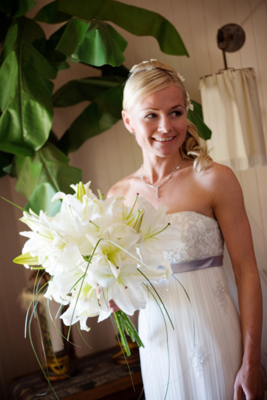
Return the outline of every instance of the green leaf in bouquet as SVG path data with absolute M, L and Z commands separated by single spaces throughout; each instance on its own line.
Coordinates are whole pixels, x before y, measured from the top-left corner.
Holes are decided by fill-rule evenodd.
M 211 138 L 212 132 L 208 126 L 204 123 L 203 117 L 202 108 L 200 104 L 192 100 L 191 99 L 191 103 L 195 106 L 193 111 L 189 110 L 187 115 L 187 119 L 189 119 L 196 127 L 198 131 L 200 137 L 204 139 L 205 140 L 207 140 Z
M 58 143 L 58 147 L 65 153 L 67 154 L 76 150 L 87 140 L 92 137 L 99 134 L 112 127 L 121 118 L 123 85 L 119 85 L 104 92 L 91 103 L 72 124 L 67 132 L 62 137 Z
M 53 24 L 64 22 L 71 18 L 71 15 L 58 11 L 58 5 L 57 1 L 53 1 L 42 8 L 36 15 L 34 19 L 37 21 Z
M 115 0 L 96 0 L 84 2 L 84 0 L 57 0 L 58 11 L 89 20 L 93 19 L 112 22 L 133 34 L 139 36 L 151 36 L 155 37 L 159 44 L 161 50 L 165 53 L 173 55 L 189 55 L 180 36 L 173 25 L 166 19 L 159 14 L 142 8 L 125 4 Z
M 14 168 L 14 172 L 18 179 L 17 181 L 16 190 L 25 196 L 29 200 L 25 208 L 28 209 L 30 208 L 37 213 L 41 210 L 48 212 L 48 215 L 54 215 L 58 210 L 60 205 L 60 201 L 56 201 L 51 204 L 51 199 L 56 192 L 61 191 L 65 193 L 73 193 L 69 185 L 81 182 L 81 171 L 78 169 L 68 165 L 69 160 L 67 156 L 54 146 L 48 143 L 32 157 L 23 157 L 19 156 L 15 157 Z
M 109 64 L 113 66 L 121 65 L 125 58 L 123 52 L 127 45 L 126 40 L 110 25 L 105 22 L 93 21 L 87 21 L 73 17 L 67 24 L 66 28 L 57 46 L 57 49 L 66 55 L 79 60 L 85 63 L 100 66 L 105 64 Z
M 28 156 L 42 147 L 48 138 L 53 118 L 53 109 L 51 100 L 53 85 L 50 79 L 55 79 L 57 71 L 41 53 L 34 47 L 33 42 L 41 39 L 45 36 L 42 30 L 33 20 L 23 17 L 16 20 L 9 30 L 4 44 L 3 55 L 3 62 L 0 69 L 0 85 L 2 89 L 0 93 L 0 108 L 2 112 L 0 119 L 0 150 L 14 154 Z
M 22 255 L 16 257 L 13 261 L 13 262 L 17 264 L 20 264 L 25 265 L 23 264 L 32 265 L 38 265 L 38 257 L 32 257 L 30 253 L 31 252 L 26 252 L 28 253 L 20 254 Z
M 64 107 L 73 105 L 86 100 L 91 101 L 109 89 L 117 86 L 125 81 L 125 79 L 121 77 L 113 76 L 108 77 L 94 77 L 76 80 L 72 80 L 67 83 L 60 88 L 58 90 L 52 97 L 52 102 L 54 107 Z

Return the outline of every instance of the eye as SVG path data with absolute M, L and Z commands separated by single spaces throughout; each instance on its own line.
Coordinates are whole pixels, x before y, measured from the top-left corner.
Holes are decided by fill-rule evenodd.
M 179 110 L 176 110 L 172 112 L 171 115 L 175 117 L 179 117 L 179 116 L 183 115 L 183 112 Z
M 158 116 L 154 113 L 151 113 L 147 115 L 146 114 L 145 118 L 150 119 L 156 118 Z

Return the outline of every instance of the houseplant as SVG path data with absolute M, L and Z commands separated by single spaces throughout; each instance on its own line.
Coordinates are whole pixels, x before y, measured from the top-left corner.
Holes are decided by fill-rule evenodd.
M 178 33 L 170 22 L 158 14 L 135 6 L 130 6 L 115 0 L 56 0 L 43 7 L 32 20 L 24 15 L 35 6 L 36 0 L 0 0 L 0 39 L 3 43 L 0 62 L 0 176 L 9 174 L 17 179 L 16 190 L 25 196 L 28 201 L 25 209 L 31 208 L 37 213 L 41 208 L 53 216 L 58 210 L 61 202 L 51 203 L 52 196 L 59 191 L 70 193 L 70 185 L 81 181 L 81 171 L 69 165 L 68 153 L 78 149 L 86 140 L 108 129 L 121 118 L 121 103 L 123 86 L 129 71 L 122 65 L 125 58 L 123 53 L 127 45 L 126 41 L 113 27 L 110 22 L 136 35 L 143 36 L 151 35 L 155 37 L 162 51 L 168 54 L 189 56 Z M 51 129 L 54 107 L 63 107 L 76 104 L 85 100 L 91 102 L 58 140 Z M 53 94 L 53 82 L 56 78 L 58 71 L 69 67 L 69 62 L 80 62 L 100 70 L 102 76 L 70 81 Z M 201 110 L 201 106 L 194 102 L 195 112 L 189 111 L 188 118 L 197 125 L 200 134 L 205 140 L 210 137 L 210 131 L 203 122 Z M 62 23 L 61 27 L 47 39 L 39 23 L 44 22 L 49 24 Z

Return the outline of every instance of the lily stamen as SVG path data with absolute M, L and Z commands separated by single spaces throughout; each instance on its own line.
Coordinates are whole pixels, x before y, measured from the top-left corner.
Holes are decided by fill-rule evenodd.
M 97 225 L 93 222 L 90 220 L 89 219 L 89 223 L 93 224 L 98 230 L 100 229 L 98 225 Z
M 135 199 L 134 203 L 129 213 L 126 218 L 126 219 L 130 218 L 137 202 L 139 195 L 139 193 L 137 193 Z
M 170 223 L 168 223 L 162 230 L 158 231 L 153 231 L 156 233 L 152 233 L 146 236 L 146 238 L 152 238 L 157 235 L 161 233 L 167 229 L 168 227 L 169 225 L 170 227 Z

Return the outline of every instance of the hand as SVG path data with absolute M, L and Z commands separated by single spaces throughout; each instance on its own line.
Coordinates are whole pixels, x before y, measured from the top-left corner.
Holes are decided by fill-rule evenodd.
M 108 304 L 110 309 L 113 311 L 111 312 L 115 312 L 120 310 L 120 309 L 113 300 L 110 300 Z
M 120 310 L 120 309 L 113 300 L 110 300 L 108 304 L 108 305 L 112 312 L 115 312 Z M 97 290 L 97 298 L 100 299 L 100 296 L 102 288 L 100 285 L 98 285 Z
M 242 365 L 236 376 L 234 387 L 234 400 L 263 400 L 264 396 L 264 387 L 263 383 L 262 374 L 260 367 L 249 367 L 243 364 Z

